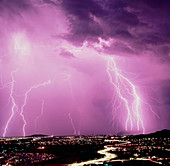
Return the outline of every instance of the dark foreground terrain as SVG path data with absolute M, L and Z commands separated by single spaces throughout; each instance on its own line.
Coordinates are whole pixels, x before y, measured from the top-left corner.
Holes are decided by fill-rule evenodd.
M 86 165 L 123 166 L 133 166 L 131 165 L 143 166 L 170 165 L 170 130 L 164 130 L 158 132 L 146 135 L 118 136 L 106 135 L 108 136 L 77 136 L 59 137 L 39 135 L 35 135 L 28 137 L 6 138 L 0 138 L 0 165 L 4 166 L 21 165 L 28 165 L 37 166 L 35 165 L 52 166 L 68 165 L 77 166 Z

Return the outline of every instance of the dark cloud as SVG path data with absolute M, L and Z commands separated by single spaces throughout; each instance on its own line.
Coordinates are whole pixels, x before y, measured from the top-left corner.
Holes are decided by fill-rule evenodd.
M 114 50 L 115 53 L 119 53 L 119 55 L 144 55 L 151 54 L 157 56 L 161 61 L 170 62 L 170 23 L 169 19 L 170 13 L 170 0 L 149 0 L 151 1 L 143 0 L 139 1 L 135 0 L 83 0 L 42 0 L 21 0 L 11 0 L 13 1 L 5 0 L 0 0 L 0 13 L 1 17 L 7 16 L 9 20 L 12 19 L 16 16 L 22 17 L 21 13 L 35 9 L 36 11 L 36 4 L 46 4 L 56 6 L 61 5 L 66 14 L 69 21 L 70 35 L 65 36 L 68 40 L 77 45 L 81 45 L 86 40 L 90 41 L 97 42 L 99 37 L 106 39 L 114 39 L 114 43 L 111 44 L 111 48 L 107 48 L 107 52 Z
M 101 6 L 93 1 L 94 0 L 81 0 L 83 1 L 75 0 L 70 1 L 66 0 L 63 0 L 63 3 L 62 4 L 64 8 L 65 8 L 69 15 L 70 14 L 71 14 L 75 16 L 80 19 L 86 20 L 90 20 L 90 13 L 98 17 L 101 17 L 105 15 L 105 13 Z
M 1 0 L 0 3 L 0 21 L 3 20 L 1 24 L 5 23 L 4 22 L 5 19 L 8 24 L 10 21 L 14 21 L 14 23 L 16 23 L 16 19 L 24 19 L 24 13 L 32 11 L 34 11 L 34 8 L 30 0 L 11 0 L 13 1 L 7 0 Z
M 0 3 L 0 13 L 1 13 L 5 10 L 9 10 L 7 11 L 13 13 L 20 12 L 16 10 L 21 10 L 23 11 L 31 8 L 32 6 L 29 0 L 28 1 L 26 0 L 21 0 L 23 1 L 19 0 L 11 0 L 13 1 L 5 0 L 1 0 Z
M 62 6 L 65 11 L 70 22 L 71 35 L 69 39 L 73 41 L 73 43 L 80 44 L 86 40 L 93 40 L 97 41 L 98 36 L 106 39 L 111 38 L 118 42 L 121 47 L 122 51 L 118 48 L 113 45 L 111 50 L 119 51 L 119 54 L 124 53 L 130 54 L 133 52 L 136 54 L 146 54 L 147 52 L 151 52 L 158 57 L 164 56 L 162 57 L 166 60 L 169 60 L 170 29 L 170 23 L 169 19 L 170 13 L 170 1 L 166 0 L 153 0 L 149 1 L 145 0 L 138 1 L 134 0 L 113 0 L 115 1 L 107 0 L 100 1 L 98 0 L 71 0 L 73 1 L 63 0 Z M 162 51 L 166 49 L 166 51 Z
M 62 5 L 67 15 L 70 22 L 71 33 L 72 35 L 68 37 L 74 42 L 75 40 L 77 43 L 81 43 L 89 38 L 91 39 L 95 37 L 96 39 L 99 35 L 100 37 L 103 33 L 103 31 L 98 22 L 95 22 L 93 19 L 93 15 L 100 18 L 101 16 L 102 18 L 105 14 L 104 10 L 102 10 L 101 6 L 91 0 L 84 0 L 80 1 L 76 0 L 69 1 L 67 0 L 63 0 L 63 1 Z

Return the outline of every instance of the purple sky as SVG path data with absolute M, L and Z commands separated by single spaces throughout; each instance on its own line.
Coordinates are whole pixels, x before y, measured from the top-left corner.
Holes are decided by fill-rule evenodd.
M 146 133 L 167 128 L 170 129 L 170 19 L 170 0 L 113 0 L 0 0 L 0 7 L 0 115 L 0 136 L 20 136 L 24 135 L 23 128 L 26 135 L 36 134 L 37 133 L 55 135 L 92 134 L 113 134 L 121 132 L 128 133 L 142 133 L 142 123 Z M 134 93 L 139 97 L 139 103 L 135 102 Z M 128 103 L 129 113 L 126 106 L 125 97 Z M 134 128 L 131 129 L 130 119 Z M 137 125 L 139 119 L 139 132 Z

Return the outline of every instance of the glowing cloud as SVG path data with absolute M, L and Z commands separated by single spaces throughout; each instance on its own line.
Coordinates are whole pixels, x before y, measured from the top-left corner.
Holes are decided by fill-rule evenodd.
M 30 45 L 27 38 L 26 37 L 23 33 L 18 33 L 14 35 L 13 34 L 14 47 L 14 51 L 15 51 L 17 55 L 25 56 L 30 54 Z

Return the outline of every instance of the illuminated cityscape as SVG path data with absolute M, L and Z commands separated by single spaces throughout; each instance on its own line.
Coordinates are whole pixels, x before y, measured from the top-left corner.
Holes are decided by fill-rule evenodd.
M 70 136 L 60 137 L 50 136 L 36 135 L 28 137 L 6 138 L 0 138 L 0 147 L 1 151 L 0 164 L 4 166 L 11 165 L 50 165 L 65 165 L 69 166 L 98 165 L 110 166 L 114 165 L 118 166 L 119 165 L 146 165 L 170 165 L 170 136 L 169 138 L 170 130 L 164 130 L 152 134 L 144 135 L 118 136 L 108 135 L 102 136 Z

